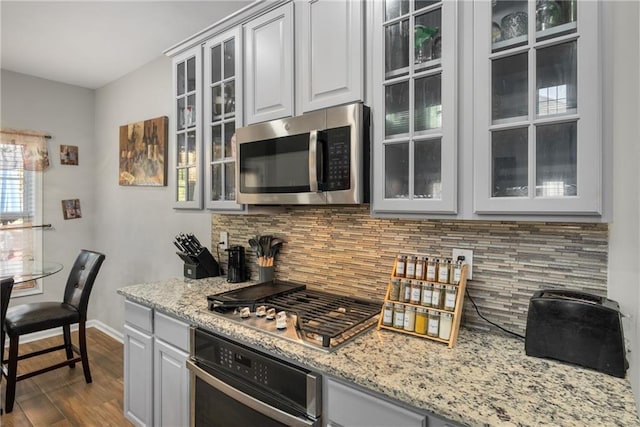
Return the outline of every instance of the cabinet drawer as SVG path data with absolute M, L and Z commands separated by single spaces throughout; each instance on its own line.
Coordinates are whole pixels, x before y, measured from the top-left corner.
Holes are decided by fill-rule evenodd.
M 153 333 L 153 309 L 149 307 L 127 300 L 125 300 L 125 322 L 151 334 Z
M 156 312 L 155 321 L 155 336 L 165 342 L 185 351 L 189 351 L 189 324 L 159 312 Z
M 424 427 L 426 423 L 426 416 L 421 414 L 410 411 L 393 403 L 327 378 L 327 401 L 328 423 L 351 427 L 360 426 L 365 427 L 376 425 L 382 426 L 409 427 Z

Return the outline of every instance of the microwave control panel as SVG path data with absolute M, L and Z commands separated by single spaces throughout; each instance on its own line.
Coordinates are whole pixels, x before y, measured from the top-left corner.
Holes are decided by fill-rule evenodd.
M 349 126 L 324 130 L 326 141 L 326 159 L 324 163 L 325 167 L 325 191 L 346 190 L 350 189 L 351 174 L 351 137 L 350 139 L 351 130 Z

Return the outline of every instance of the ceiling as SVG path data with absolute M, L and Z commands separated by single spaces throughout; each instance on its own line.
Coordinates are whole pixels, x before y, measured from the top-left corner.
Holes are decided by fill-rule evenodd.
M 14 1 L 0 0 L 1 68 L 12 71 L 55 81 L 92 89 L 97 89 L 137 69 L 162 55 L 163 51 L 247 5 L 252 1 L 26 1 Z

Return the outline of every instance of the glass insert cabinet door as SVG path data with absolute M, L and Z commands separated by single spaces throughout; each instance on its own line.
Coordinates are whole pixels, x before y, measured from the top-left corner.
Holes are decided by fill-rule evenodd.
M 474 207 L 476 213 L 504 213 L 601 214 L 602 162 L 602 145 L 599 123 L 601 119 L 598 70 L 599 46 L 598 2 L 583 0 L 548 0 L 526 1 L 495 0 L 475 3 L 474 42 L 475 62 L 474 159 Z
M 205 206 L 210 209 L 219 210 L 242 210 L 244 206 L 236 203 L 236 155 L 235 134 L 236 128 L 242 126 L 242 92 L 241 33 L 239 28 L 224 33 L 209 40 L 204 47 L 204 102 L 205 106 L 204 131 L 206 173 L 205 184 Z
M 458 3 L 451 1 L 385 0 L 374 3 L 374 46 L 384 47 L 374 50 L 373 59 L 375 123 L 384 124 L 374 132 L 374 181 L 373 210 L 377 212 L 456 213 L 456 157 L 457 145 L 456 136 L 457 118 L 455 101 L 457 44 L 456 21 Z
M 174 117 L 174 139 L 175 143 L 172 149 L 172 155 L 175 167 L 175 179 L 174 208 L 202 209 L 202 166 L 200 137 L 201 133 L 200 117 L 201 111 L 201 98 L 200 94 L 201 78 L 201 48 L 197 47 L 173 58 Z

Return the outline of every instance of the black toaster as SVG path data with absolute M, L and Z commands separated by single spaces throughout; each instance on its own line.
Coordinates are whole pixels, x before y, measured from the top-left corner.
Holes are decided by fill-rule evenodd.
M 606 298 L 582 292 L 565 290 L 543 290 L 534 293 L 530 300 L 526 326 L 525 353 L 530 356 L 550 358 L 586 367 L 614 376 L 624 378 L 628 365 L 626 357 L 622 322 L 618 302 Z

